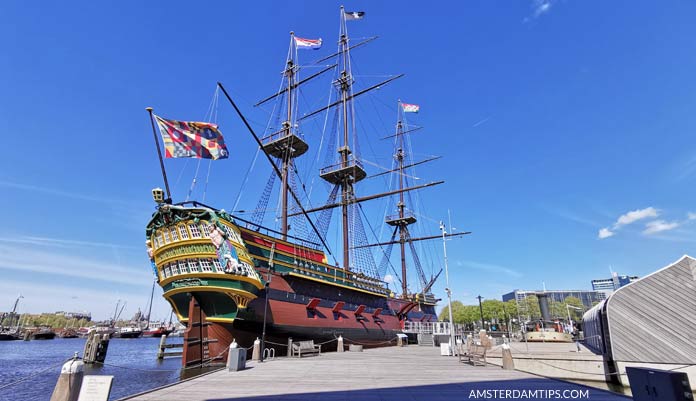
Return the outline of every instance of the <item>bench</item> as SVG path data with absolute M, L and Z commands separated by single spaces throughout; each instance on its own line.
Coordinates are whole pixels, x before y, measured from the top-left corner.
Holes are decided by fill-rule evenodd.
M 463 344 L 459 345 L 457 350 L 458 354 L 459 362 L 465 361 L 470 363 L 475 366 L 478 364 L 481 364 L 481 366 L 486 366 L 486 353 L 488 348 L 486 346 L 470 343 L 465 345 Z
M 481 345 L 473 344 L 469 350 L 468 355 L 468 361 L 474 366 L 476 366 L 478 362 L 482 366 L 486 366 L 487 362 L 486 361 L 486 355 L 487 347 Z
M 321 345 L 315 345 L 313 339 L 308 341 L 301 341 L 292 344 L 292 356 L 296 355 L 299 359 L 304 355 L 320 355 L 321 349 Z

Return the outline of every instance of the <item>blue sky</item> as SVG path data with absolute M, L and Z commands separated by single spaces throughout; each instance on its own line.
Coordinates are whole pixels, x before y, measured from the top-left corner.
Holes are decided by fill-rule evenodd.
M 443 178 L 445 185 L 421 192 L 423 233 L 438 233 L 438 221 L 451 214 L 452 225 L 473 235 L 447 243 L 453 298 L 472 304 L 477 294 L 494 299 L 516 288 L 537 289 L 545 282 L 548 289 L 589 289 L 591 279 L 608 276 L 610 266 L 621 274 L 645 275 L 693 251 L 696 240 L 696 207 L 692 203 L 696 178 L 696 49 L 695 2 L 551 1 L 416 2 L 349 2 L 347 9 L 367 11 L 365 20 L 350 23 L 351 38 L 379 35 L 379 40 L 353 52 L 358 84 L 366 86 L 389 74 L 406 73 L 405 77 L 370 94 L 360 102 L 362 157 L 380 166 L 389 162 L 389 144 L 367 144 L 393 131 L 396 98 L 421 105 L 421 112 L 409 120 L 426 128 L 411 138 L 420 155 L 442 155 L 442 159 L 416 170 L 422 183 Z M 24 295 L 20 311 L 91 310 L 98 319 L 107 317 L 118 299 L 127 300 L 126 315 L 146 306 L 151 278 L 144 247 L 144 228 L 154 207 L 149 190 L 162 184 L 145 106 L 168 118 L 197 121 L 205 118 L 218 80 L 224 83 L 260 132 L 268 116 L 250 105 L 277 89 L 291 29 L 304 38 L 324 38 L 324 49 L 299 55 L 306 61 L 333 51 L 338 29 L 338 2 L 191 2 L 33 3 L 6 1 L 0 5 L 3 22 L 0 27 L 0 123 L 4 128 L 0 166 L 0 210 L 5 211 L 0 229 L 0 310 L 9 308 L 19 292 Z M 230 107 L 220 100 L 217 119 L 229 145 L 230 159 L 213 164 L 205 202 L 231 210 L 256 148 Z M 167 160 L 176 200 L 184 198 L 195 168 L 194 161 Z M 253 208 L 269 172 L 258 168 L 243 194 L 239 207 Z M 441 243 L 436 241 L 423 265 L 441 265 Z M 152 316 L 166 318 L 170 312 L 160 299 Z M 443 298 L 445 284 L 442 278 L 433 290 Z M 316 121 L 306 125 L 307 134 L 320 130 Z M 308 99 L 305 112 L 315 103 Z

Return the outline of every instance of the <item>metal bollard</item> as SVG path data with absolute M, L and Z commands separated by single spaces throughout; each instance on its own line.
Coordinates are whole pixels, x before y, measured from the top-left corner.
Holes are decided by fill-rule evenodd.
M 78 359 L 76 352 L 74 358 L 63 365 L 61 369 L 61 373 L 51 396 L 50 401 L 77 401 L 82 383 L 84 374 L 84 363 Z
M 292 346 L 293 342 L 291 337 L 289 337 L 288 340 L 287 351 L 287 355 L 288 357 L 292 357 Z
M 342 336 L 340 334 L 337 341 L 337 352 L 343 352 L 345 351 L 344 346 L 344 341 Z

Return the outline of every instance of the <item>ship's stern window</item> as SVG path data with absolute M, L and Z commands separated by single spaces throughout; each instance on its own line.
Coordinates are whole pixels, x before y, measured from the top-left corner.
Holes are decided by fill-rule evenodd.
M 181 237 L 182 240 L 186 240 L 189 239 L 189 236 L 185 226 L 183 225 L 178 226 Z
M 171 268 L 171 275 L 177 275 L 179 274 L 179 270 L 178 266 L 175 261 L 175 263 L 172 263 Z
M 165 229 L 163 231 L 164 244 L 166 244 L 170 242 L 170 240 L 169 231 Z
M 171 266 L 167 265 L 163 268 L 162 272 L 163 276 L 164 277 L 166 278 L 171 276 L 172 275 L 171 272 L 170 267 Z
M 189 260 L 188 261 L 188 265 L 189 271 L 190 273 L 199 272 L 198 262 L 196 260 L 192 259 L 191 259 Z
M 210 261 L 205 259 L 200 261 L 201 268 L 203 272 L 212 272 L 213 270 Z
M 171 234 L 171 238 L 173 242 L 176 241 L 180 240 L 179 239 L 176 227 L 172 227 L 170 230 Z
M 163 240 L 162 234 L 161 232 L 157 234 L 156 241 L 156 245 L 158 248 L 164 245 Z
M 191 235 L 192 238 L 201 238 L 201 233 L 197 224 L 192 224 L 194 223 L 190 224 L 189 223 L 189 228 Z
M 178 263 L 179 266 L 179 270 L 181 274 L 183 274 L 187 273 L 187 271 L 186 262 L 182 260 L 181 259 Z
M 224 273 L 222 266 L 219 260 L 217 259 L 213 259 L 213 266 L 215 267 L 215 271 L 216 271 L 219 273 Z
M 210 235 L 210 227 L 207 222 L 203 222 L 200 226 L 202 233 L 203 233 L 203 237 L 208 238 Z

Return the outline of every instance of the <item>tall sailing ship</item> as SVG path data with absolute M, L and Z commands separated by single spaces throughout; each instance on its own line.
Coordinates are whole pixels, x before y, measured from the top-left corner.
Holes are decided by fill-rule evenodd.
M 258 104 L 276 100 L 283 110 L 279 128 L 259 139 L 222 84 L 217 84 L 249 130 L 273 170 L 253 217 L 244 218 L 197 201 L 172 202 L 155 127 L 155 121 L 165 143 L 166 157 L 227 158 L 228 152 L 216 124 L 173 121 L 150 114 L 166 188 L 152 190 L 158 208 L 146 228 L 147 246 L 156 279 L 180 321 L 187 326 L 182 362 L 184 366 L 225 362 L 227 349 L 233 340 L 245 348 L 262 336 L 267 345 L 287 344 L 288 339 L 331 343 L 339 337 L 368 346 L 389 345 L 408 321 L 435 321 L 437 300 L 430 290 L 439 274 L 426 277 L 414 247 L 415 242 L 442 237 L 438 235 L 412 237 L 408 227 L 418 219 L 407 207 L 405 193 L 442 183 L 442 181 L 409 187 L 405 170 L 428 160 L 413 163 L 406 155 L 404 137 L 414 130 L 404 128 L 402 113 L 418 106 L 398 103 L 399 116 L 394 137 L 395 151 L 393 168 L 375 175 L 392 174 L 397 177 L 398 189 L 358 198 L 354 187 L 369 176 L 355 153 L 354 99 L 399 77 L 395 76 L 365 89 L 353 91 L 350 50 L 374 39 L 370 38 L 353 45 L 349 42 L 346 20 L 363 18 L 363 12 L 348 12 L 341 8 L 339 50 L 318 62 L 336 59 L 335 63 L 303 79 L 297 77 L 301 67 L 296 63 L 296 49 L 319 47 L 322 40 L 300 39 L 292 33 L 281 89 Z M 335 135 L 324 145 L 334 152 L 318 176 L 332 188 L 325 206 L 307 209 L 303 207 L 299 193 L 296 160 L 311 148 L 298 127 L 298 122 L 323 112 L 334 113 Z M 361 218 L 361 202 L 384 197 L 395 198 L 397 214 L 386 218 L 386 223 L 394 229 L 390 241 L 368 244 Z M 336 74 L 332 83 L 337 96 L 324 107 L 298 118 L 298 87 L 330 70 Z M 279 228 L 271 228 L 263 224 L 263 218 L 276 178 L 280 179 Z M 326 240 L 332 212 L 340 209 L 341 265 L 330 250 Z M 384 280 L 393 244 L 400 249 L 401 272 L 391 266 L 401 285 L 401 294 L 395 294 Z M 406 249 L 413 252 L 411 257 L 420 281 L 420 292 L 410 293 L 407 279 Z M 381 265 L 375 265 L 371 249 L 379 248 L 383 256 Z M 468 233 L 442 234 L 446 237 Z

